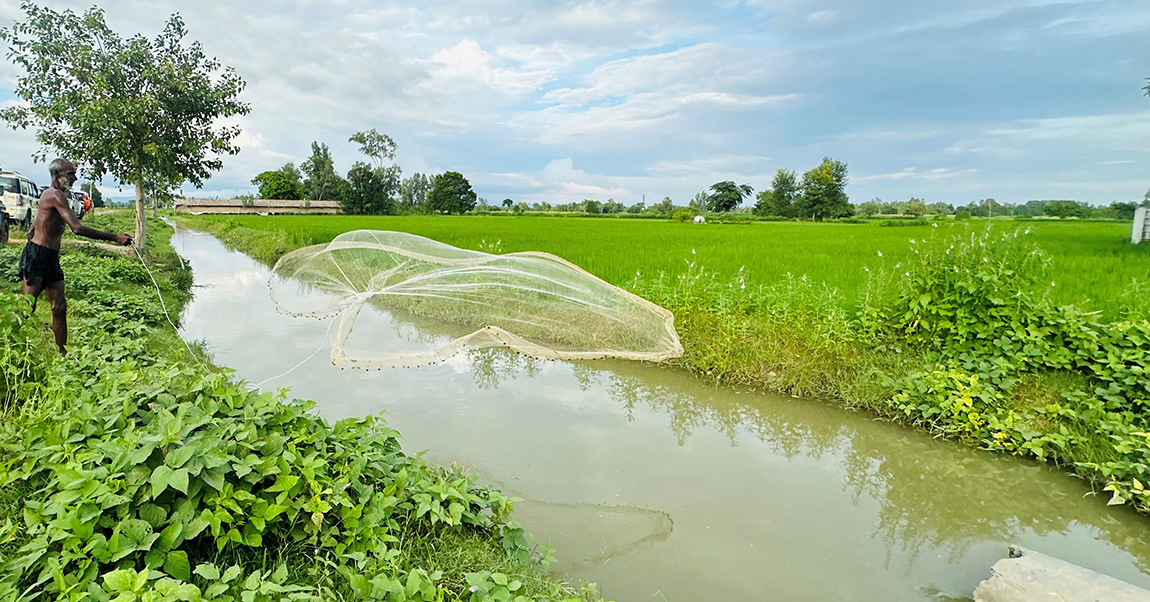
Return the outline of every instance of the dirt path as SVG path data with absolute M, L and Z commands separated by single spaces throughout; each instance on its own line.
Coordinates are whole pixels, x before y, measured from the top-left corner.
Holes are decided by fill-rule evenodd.
M 62 244 L 71 246 L 86 245 L 91 245 L 115 254 L 127 256 L 133 254 L 132 248 L 115 245 L 107 243 L 86 240 L 68 239 L 63 239 Z M 27 242 L 25 239 L 9 238 L 9 245 L 23 245 Z

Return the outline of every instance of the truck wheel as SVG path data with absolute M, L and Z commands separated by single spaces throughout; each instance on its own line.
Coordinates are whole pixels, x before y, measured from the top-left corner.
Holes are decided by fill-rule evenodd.
M 32 223 L 31 214 L 30 208 L 26 214 L 24 219 L 20 227 L 27 233 L 31 228 L 31 221 Z

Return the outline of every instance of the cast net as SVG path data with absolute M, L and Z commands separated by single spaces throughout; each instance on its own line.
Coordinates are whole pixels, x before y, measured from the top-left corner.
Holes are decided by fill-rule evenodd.
M 277 310 L 293 316 L 321 318 L 339 316 L 338 328 L 331 334 L 331 360 L 340 367 L 379 368 L 420 365 L 445 361 L 466 348 L 505 347 L 533 357 L 552 359 L 596 359 L 609 357 L 657 362 L 683 354 L 670 311 L 602 280 L 555 255 L 533 252 L 494 254 L 461 249 L 416 235 L 387 231 L 360 230 L 341 234 L 329 243 L 299 249 L 283 256 L 275 265 L 268 285 Z M 387 348 L 385 337 L 358 336 L 350 343 L 358 316 L 366 307 L 442 327 L 442 331 L 461 334 L 420 349 L 406 350 Z

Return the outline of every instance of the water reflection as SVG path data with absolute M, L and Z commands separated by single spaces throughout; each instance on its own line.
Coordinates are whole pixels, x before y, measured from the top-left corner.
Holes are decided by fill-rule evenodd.
M 1072 526 L 1090 526 L 1099 537 L 1130 553 L 1142 571 L 1150 571 L 1150 539 L 1129 527 L 1150 528 L 1150 522 L 1126 508 L 1107 507 L 1102 499 L 1077 500 L 1073 498 L 1094 496 L 1085 482 L 1045 465 L 963 448 L 953 442 L 936 440 L 900 426 L 877 421 L 850 424 L 825 419 L 826 412 L 844 412 L 843 408 L 812 400 L 772 398 L 752 391 L 713 387 L 686 374 L 671 372 L 664 368 L 630 362 L 571 363 L 572 375 L 584 391 L 600 385 L 633 421 L 637 412 L 652 410 L 664 415 L 679 445 L 684 445 L 694 432 L 705 429 L 721 432 L 735 447 L 741 434 L 749 434 L 783 457 L 829 458 L 843 468 L 843 486 L 857 504 L 862 497 L 880 502 L 876 533 L 885 542 L 888 553 L 896 548 L 914 558 L 924 551 L 946 550 L 950 561 L 957 562 L 979 544 L 1068 531 Z M 493 389 L 506 381 L 537 376 L 541 361 L 496 349 L 470 352 L 471 374 L 480 388 Z
M 441 463 L 468 466 L 502 488 L 526 499 L 519 516 L 527 527 L 558 550 L 558 569 L 570 578 L 598 581 L 608 597 L 622 602 L 724 600 L 921 602 L 968 595 L 1013 542 L 1147 587 L 1146 519 L 1083 496 L 1085 484 L 1047 467 L 965 448 L 825 403 L 708 385 L 683 372 L 629 362 L 558 363 L 495 351 L 456 356 L 443 365 L 369 372 L 336 369 L 317 348 L 329 324 L 279 315 L 267 295 L 265 267 L 205 236 L 179 235 L 176 248 L 191 262 L 199 289 L 183 317 L 185 338 L 204 340 L 217 361 L 253 383 L 268 379 L 267 387 L 292 386 L 292 395 L 317 401 L 316 410 L 329 419 L 382 413 L 403 436 L 403 448 Z M 356 331 L 365 344 L 417 348 L 449 334 L 373 308 L 361 316 Z

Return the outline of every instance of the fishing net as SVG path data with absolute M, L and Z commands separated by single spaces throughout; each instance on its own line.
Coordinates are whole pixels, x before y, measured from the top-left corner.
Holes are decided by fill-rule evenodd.
M 683 354 L 670 311 L 607 283 L 563 259 L 546 253 L 527 252 L 498 255 L 461 249 L 413 234 L 385 231 L 360 230 L 341 234 L 330 243 L 298 249 L 282 257 L 275 265 L 268 285 L 277 310 L 293 316 L 318 318 L 339 316 L 338 328 L 331 334 L 331 360 L 339 367 L 378 368 L 420 365 L 445 361 L 466 348 L 504 347 L 541 359 L 594 359 L 610 357 L 657 362 Z M 351 342 L 356 320 L 365 307 L 455 334 L 419 349 L 403 350 L 388 347 L 386 336 L 358 336 Z

